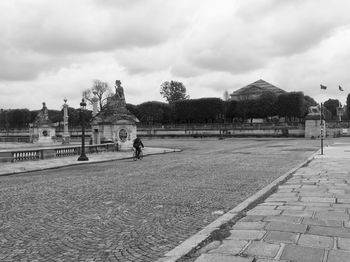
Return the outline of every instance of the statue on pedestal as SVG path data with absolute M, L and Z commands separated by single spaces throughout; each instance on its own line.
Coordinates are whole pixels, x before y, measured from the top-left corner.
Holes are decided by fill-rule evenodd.
M 124 90 L 122 86 L 121 87 L 121 82 L 120 80 L 116 80 L 115 83 L 115 90 L 116 94 L 115 95 L 117 100 L 119 100 L 121 106 L 126 106 L 126 103 L 124 94 Z
M 115 80 L 115 94 L 112 96 L 107 98 L 107 102 L 105 106 L 101 110 L 101 111 L 93 115 L 91 124 L 93 132 L 93 144 L 98 144 L 102 142 L 107 143 L 105 142 L 117 143 L 119 149 L 124 150 L 132 150 L 132 142 L 135 138 L 137 132 L 136 125 L 139 121 L 127 108 L 124 94 L 124 90 L 122 86 L 120 80 Z
M 49 114 L 48 109 L 45 102 L 42 103 L 43 107 L 38 113 L 31 126 L 30 131 L 31 142 L 35 142 L 53 143 L 56 141 L 56 137 L 55 128 L 49 118 Z
M 315 105 L 317 106 L 310 106 L 308 109 L 308 114 L 306 114 L 312 116 L 316 115 L 320 115 L 321 113 L 320 105 Z

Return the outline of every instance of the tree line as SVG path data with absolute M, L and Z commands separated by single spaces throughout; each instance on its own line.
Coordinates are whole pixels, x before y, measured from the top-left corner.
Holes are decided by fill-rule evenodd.
M 263 118 L 268 121 L 275 117 L 280 118 L 282 117 L 288 121 L 291 121 L 303 119 L 307 113 L 308 107 L 317 104 L 315 100 L 308 96 L 304 96 L 303 92 L 293 92 L 287 93 L 277 96 L 274 93 L 266 92 L 260 98 L 253 100 L 225 101 L 219 98 L 211 98 L 189 99 L 179 100 L 172 103 L 152 102 L 147 102 L 137 105 L 127 104 L 127 108 L 143 123 L 147 124 L 156 123 L 162 124 L 177 123 L 209 123 L 232 122 L 242 122 L 250 121 L 255 118 Z
M 309 96 L 305 96 L 302 92 L 291 92 L 277 95 L 271 92 L 265 92 L 257 99 L 245 99 L 238 101 L 232 101 L 228 100 L 228 92 L 225 90 L 224 99 L 208 97 L 209 98 L 190 99 L 186 92 L 186 88 L 181 82 L 171 81 L 165 81 L 160 88 L 160 94 L 166 99 L 167 103 L 156 101 L 150 101 L 139 104 L 140 105 L 127 104 L 127 109 L 132 113 L 140 120 L 141 124 L 161 124 L 194 123 L 247 122 L 255 118 L 262 118 L 268 121 L 278 121 L 279 118 L 283 118 L 288 121 L 302 120 L 305 116 L 309 107 L 318 104 L 315 100 Z M 0 129 L 28 128 L 40 110 L 16 109 L 6 110 L 0 109 Z M 98 99 L 99 110 L 102 110 L 109 96 L 114 95 L 108 83 L 98 80 L 94 80 L 92 88 L 85 90 L 82 94 L 88 102 L 92 103 L 93 93 Z M 332 120 L 337 119 L 337 108 L 340 104 L 338 99 L 328 99 L 324 104 L 325 109 L 328 120 Z M 70 128 L 80 126 L 79 109 L 68 107 L 69 123 Z M 63 121 L 63 109 L 61 110 L 49 110 L 49 117 L 52 122 L 60 126 Z M 350 117 L 350 107 L 346 106 L 346 115 Z M 91 111 L 87 112 L 87 120 L 91 120 Z M 347 97 L 347 105 L 350 105 L 350 93 Z
M 0 130 L 17 129 L 29 128 L 29 127 L 34 121 L 40 110 L 16 109 L 11 109 L 7 110 L 1 109 L 0 112 Z M 76 127 L 80 125 L 79 113 L 79 109 L 68 107 L 69 122 L 69 126 Z M 53 124 L 54 122 L 58 126 L 63 125 L 63 110 L 52 110 L 48 109 L 49 118 Z M 91 119 L 91 111 L 89 115 Z
M 309 96 L 305 96 L 302 92 L 293 92 L 282 94 L 277 96 L 273 93 L 266 92 L 259 98 L 254 100 L 226 101 L 219 98 L 212 98 L 186 99 L 175 101 L 171 103 L 167 103 L 156 101 L 150 101 L 139 104 L 140 105 L 127 104 L 127 109 L 132 113 L 140 120 L 141 124 L 166 124 L 217 123 L 248 122 L 255 118 L 262 118 L 268 121 L 273 121 L 283 117 L 287 121 L 294 121 L 303 120 L 307 113 L 309 106 L 317 105 L 317 102 Z M 15 129 L 28 128 L 38 114 L 39 110 L 17 109 L 6 110 L 0 109 L 0 129 Z M 339 101 L 335 99 L 329 99 L 323 104 L 326 109 L 326 115 L 328 120 L 337 120 L 337 115 L 336 109 L 339 105 Z M 69 124 L 70 127 L 80 127 L 79 110 L 68 106 Z M 63 121 L 63 109 L 61 110 L 49 110 L 49 119 L 58 126 L 62 125 Z M 91 120 L 92 113 L 89 109 L 87 115 L 87 120 Z M 347 103 L 350 104 L 350 96 L 348 94 Z M 349 107 L 347 107 L 347 116 L 349 116 Z

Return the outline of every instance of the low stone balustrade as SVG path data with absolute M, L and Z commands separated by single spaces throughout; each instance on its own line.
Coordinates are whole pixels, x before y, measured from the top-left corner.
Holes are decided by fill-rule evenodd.
M 22 149 L 4 150 L 0 151 L 0 162 L 13 162 L 24 161 L 45 159 L 63 157 L 78 155 L 80 155 L 81 147 L 80 145 L 68 146 L 47 147 L 43 148 L 28 148 Z M 105 144 L 91 145 L 85 145 L 85 153 L 94 153 L 109 152 L 118 151 L 118 144 L 110 143 Z
M 29 160 L 36 160 L 40 159 L 40 152 L 39 150 L 35 150 L 33 151 L 15 152 L 12 153 L 12 162 L 22 161 Z

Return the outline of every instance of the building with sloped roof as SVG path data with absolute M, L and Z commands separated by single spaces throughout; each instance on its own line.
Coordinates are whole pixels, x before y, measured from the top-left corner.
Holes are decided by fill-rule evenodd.
M 285 93 L 286 93 L 286 91 L 267 82 L 261 79 L 254 82 L 235 91 L 231 94 L 230 95 L 230 99 L 234 101 L 247 100 L 256 99 L 260 97 L 264 92 L 271 92 L 277 94 L 275 95 L 279 95 Z

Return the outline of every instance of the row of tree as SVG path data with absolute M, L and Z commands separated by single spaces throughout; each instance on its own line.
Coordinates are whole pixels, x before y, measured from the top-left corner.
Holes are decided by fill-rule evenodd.
M 6 110 L 0 109 L 0 129 L 17 129 L 28 128 L 34 121 L 39 111 L 40 110 L 33 110 L 31 111 L 27 109 L 16 109 Z M 74 108 L 68 107 L 69 122 L 69 126 L 76 127 L 80 125 L 79 110 Z M 48 110 L 49 115 L 49 119 L 59 127 L 63 122 L 63 109 L 61 110 Z M 91 111 L 87 114 L 91 119 Z
M 129 104 L 127 106 L 129 110 L 139 118 L 142 123 L 204 123 L 227 122 L 238 121 L 243 122 L 249 119 L 258 118 L 263 118 L 268 119 L 275 116 L 284 118 L 290 120 L 300 119 L 306 116 L 308 107 L 317 104 L 311 97 L 305 95 L 301 92 L 295 92 L 287 93 L 277 96 L 273 93 L 268 92 L 263 94 L 260 98 L 253 100 L 229 101 L 225 101 L 219 98 L 211 98 L 189 99 L 179 100 L 169 104 L 158 102 L 146 102 L 136 106 Z
M 269 120 L 273 117 L 282 117 L 288 120 L 303 119 L 307 113 L 308 107 L 317 104 L 310 96 L 304 96 L 302 92 L 292 92 L 277 96 L 272 93 L 265 93 L 259 99 L 253 100 L 231 101 L 225 101 L 219 98 L 207 98 L 178 100 L 170 104 L 156 101 L 145 102 L 138 105 L 127 104 L 127 108 L 131 112 L 140 120 L 142 124 L 153 124 L 190 123 L 209 123 L 230 122 L 237 121 L 242 122 L 256 118 L 263 118 Z M 0 110 L 0 129 L 28 128 L 35 118 L 39 111 L 37 110 L 31 111 L 27 109 L 14 109 L 10 110 Z M 337 115 L 336 109 L 339 105 L 339 101 L 334 99 L 330 99 L 323 103 L 328 112 L 328 119 L 337 119 Z M 80 126 L 79 109 L 68 107 L 69 127 L 76 127 Z M 63 120 L 63 110 L 49 110 L 49 117 L 52 122 L 60 126 Z M 88 120 L 91 119 L 91 110 L 88 113 Z M 350 94 L 348 97 L 348 103 L 350 103 Z
M 278 96 L 274 93 L 270 92 L 263 93 L 258 99 L 250 100 L 230 101 L 227 90 L 224 94 L 224 100 L 217 98 L 210 98 L 190 99 L 186 92 L 186 88 L 181 82 L 173 81 L 166 81 L 160 87 L 160 94 L 165 98 L 168 103 L 153 101 L 147 102 L 137 105 L 127 104 L 127 108 L 144 124 L 157 123 L 161 124 L 178 123 L 205 123 L 238 121 L 242 122 L 256 118 L 263 118 L 268 120 L 274 117 L 284 118 L 288 120 L 303 119 L 307 113 L 308 106 L 317 105 L 317 102 L 309 96 L 304 96 L 303 92 L 293 92 L 282 94 Z M 0 110 L 0 129 L 27 128 L 34 120 L 39 110 L 30 111 L 26 109 Z M 107 100 L 113 93 L 108 83 L 98 80 L 94 80 L 92 88 L 88 89 L 83 92 L 84 97 L 91 103 L 95 94 L 98 100 L 99 110 L 102 110 Z M 333 99 L 329 99 L 324 104 L 329 119 L 337 119 L 337 114 L 336 108 L 340 106 L 339 100 Z M 79 126 L 80 122 L 79 117 L 79 109 L 68 107 L 69 125 L 73 127 Z M 51 121 L 60 125 L 63 120 L 63 110 L 49 110 L 49 117 Z M 347 104 L 350 105 L 350 93 L 347 98 Z M 350 107 L 347 107 L 347 115 L 350 116 Z M 91 110 L 88 115 L 91 119 Z

